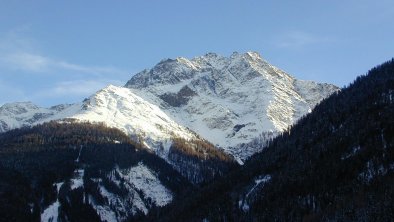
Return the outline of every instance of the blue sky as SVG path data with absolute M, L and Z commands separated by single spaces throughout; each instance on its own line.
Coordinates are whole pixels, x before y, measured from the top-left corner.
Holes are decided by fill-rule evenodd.
M 122 85 L 134 74 L 145 68 L 150 68 L 164 58 L 172 58 L 180 56 L 190 58 L 212 52 L 227 56 L 234 52 L 258 51 L 268 61 L 298 78 L 332 83 L 342 87 L 374 66 L 392 58 L 394 50 L 394 0 L 334 0 L 330 1 L 316 0 L 281 1 L 249 0 L 216 0 L 180 1 L 176 0 L 106 1 L 18 1 L 0 0 L 0 104 L 17 101 L 32 101 L 42 106 L 78 102 L 108 84 Z

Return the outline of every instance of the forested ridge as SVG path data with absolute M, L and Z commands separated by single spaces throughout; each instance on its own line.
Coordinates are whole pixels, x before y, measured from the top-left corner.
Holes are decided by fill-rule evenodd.
M 232 221 L 392 221 L 394 217 L 394 189 L 392 185 L 394 178 L 394 59 L 370 70 L 367 75 L 360 76 L 353 83 L 321 102 L 312 112 L 298 121 L 295 125 L 272 141 L 268 147 L 248 160 L 242 168 L 234 171 L 225 177 L 205 187 L 198 192 L 168 206 L 165 210 L 150 216 L 150 221 Z
M 75 145 L 92 144 L 98 144 L 115 143 L 113 142 L 130 144 L 136 147 L 136 143 L 134 142 L 126 135 L 121 131 L 115 128 L 111 128 L 102 123 L 91 123 L 87 122 L 83 123 L 78 123 L 70 119 L 61 124 L 57 121 L 53 121 L 32 127 L 26 127 L 9 131 L 0 135 L 1 148 L 0 153 L 26 151 L 37 151 L 33 148 L 45 148 L 40 145 L 52 145 L 57 147 L 62 146 L 67 147 Z
M 142 163 L 155 172 L 163 185 L 170 189 L 176 199 L 178 194 L 194 188 L 190 183 L 162 159 L 158 157 L 148 150 L 130 140 L 128 136 L 116 128 L 109 128 L 102 124 L 82 123 L 68 121 L 64 123 L 51 122 L 36 126 L 13 130 L 0 135 L 0 186 L 0 221 L 39 221 L 41 213 L 47 208 L 58 198 L 61 205 L 59 209 L 59 219 L 65 221 L 101 221 L 96 212 L 86 200 L 87 196 L 103 204 L 107 201 L 100 196 L 99 190 L 100 186 L 104 187 L 114 193 L 125 196 L 129 195 L 127 189 L 115 187 L 109 177 L 117 170 L 127 169 Z M 83 169 L 84 173 L 80 179 L 83 183 L 82 187 L 73 188 L 73 179 L 78 171 Z M 125 219 L 135 220 L 144 215 L 141 211 L 133 215 L 117 212 Z M 55 184 L 63 184 L 58 192 Z M 147 207 L 154 207 L 152 204 Z M 94 181 L 103 181 L 98 183 Z
M 174 167 L 184 176 L 194 183 L 200 185 L 207 184 L 235 169 L 239 166 L 232 157 L 216 147 L 212 144 L 202 139 L 198 139 L 189 141 L 178 137 L 174 137 L 172 145 L 170 147 L 168 157 Z
M 0 183 L 0 216 L 0 221 L 38 221 L 45 211 L 55 202 L 59 201 L 59 219 L 69 221 L 98 221 L 102 220 L 87 199 L 92 199 L 102 206 L 108 206 L 116 215 L 117 219 L 124 221 L 141 219 L 146 212 L 140 209 L 135 209 L 136 195 L 146 199 L 144 203 L 148 210 L 155 211 L 157 207 L 141 190 L 135 190 L 124 178 L 129 169 L 143 164 L 156 175 L 162 184 L 171 191 L 174 200 L 193 192 L 202 184 L 206 184 L 222 176 L 238 166 L 230 156 L 217 149 L 210 143 L 200 138 L 190 141 L 174 136 L 168 158 L 172 166 L 143 145 L 132 140 L 128 136 L 118 129 L 108 127 L 104 124 L 100 123 L 78 122 L 71 119 L 60 121 L 53 121 L 30 127 L 26 127 L 9 131 L 0 135 L 0 175 L 2 179 Z M 103 189 L 107 190 L 115 197 L 116 201 L 103 197 Z M 81 187 L 74 188 L 76 177 L 83 182 Z

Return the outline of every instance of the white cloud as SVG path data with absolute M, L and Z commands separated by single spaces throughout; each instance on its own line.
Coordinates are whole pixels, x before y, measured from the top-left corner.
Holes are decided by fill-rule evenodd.
M 12 53 L 14 54 L 3 55 L 1 59 L 1 62 L 5 65 L 11 68 L 15 69 L 19 69 L 32 72 L 44 72 L 48 71 L 51 64 L 50 60 L 42 56 L 26 53 Z
M 97 75 L 105 75 L 109 74 L 114 75 L 123 75 L 127 72 L 116 68 L 110 67 L 86 66 L 75 64 L 60 60 L 57 60 L 47 57 L 41 55 L 24 52 L 19 52 L 17 53 L 13 53 L 2 55 L 0 59 L 1 63 L 9 68 L 18 70 L 22 70 L 30 72 L 40 73 L 44 73 L 62 71 L 71 71 L 81 73 Z
M 286 32 L 286 33 L 279 36 L 276 40 L 277 46 L 283 48 L 302 48 L 310 45 L 322 43 L 326 43 L 332 41 L 332 39 L 328 37 L 324 37 L 316 35 L 311 33 L 300 31 L 289 31 L 291 32 Z
M 5 73 L 0 76 L 0 104 L 7 102 L 22 101 L 32 101 L 44 105 L 52 105 L 67 102 L 78 102 L 96 92 L 109 84 L 119 85 L 123 85 L 125 80 L 129 78 L 129 73 L 121 69 L 115 67 L 99 66 L 91 66 L 71 62 L 61 58 L 56 58 L 46 55 L 40 50 L 39 45 L 34 39 L 28 38 L 30 29 L 27 25 L 26 27 L 16 28 L 5 33 L 0 33 L 0 73 Z M 30 85 L 22 85 L 27 83 Z
M 104 74 L 121 75 L 126 74 L 126 72 L 122 70 L 112 67 L 108 67 L 88 66 L 84 66 L 70 63 L 63 61 L 57 61 L 52 64 L 60 68 L 63 68 L 69 70 L 87 73 L 94 74 Z
M 127 72 L 118 68 L 105 66 L 89 66 L 70 62 L 64 59 L 56 59 L 51 56 L 44 55 L 38 47 L 40 44 L 28 37 L 31 28 L 27 25 L 23 26 L 17 27 L 4 33 L 0 33 L 0 65 L 4 68 L 15 70 L 21 70 L 33 73 L 51 73 L 49 74 L 60 73 L 63 71 L 74 72 L 73 74 L 89 74 L 94 76 L 117 75 L 127 75 Z

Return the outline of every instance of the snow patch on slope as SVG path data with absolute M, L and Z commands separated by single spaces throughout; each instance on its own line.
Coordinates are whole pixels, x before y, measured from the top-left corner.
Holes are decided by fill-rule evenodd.
M 83 183 L 84 169 L 78 169 L 74 171 L 74 176 L 71 180 L 71 189 L 73 190 L 78 188 L 83 187 Z
M 106 222 L 111 222 L 118 221 L 116 216 L 115 212 L 112 211 L 108 206 L 104 206 L 93 204 L 91 204 L 92 206 L 95 210 L 98 216 L 100 217 L 101 221 Z M 88 202 L 93 203 L 93 201 L 91 200 Z
M 58 210 L 60 206 L 60 204 L 59 200 L 56 200 L 55 202 L 46 209 L 44 211 L 41 215 L 41 222 L 54 222 L 58 221 L 58 216 L 59 212 Z
M 126 170 L 121 171 L 122 173 L 122 177 L 127 181 L 134 186 L 134 188 L 143 192 L 145 199 L 149 199 L 153 201 L 156 206 L 164 206 L 171 202 L 173 198 L 171 192 L 166 187 L 162 185 L 160 181 L 153 171 L 152 171 L 141 162 L 135 167 L 133 167 Z
M 244 198 L 240 199 L 238 202 L 238 207 L 244 211 L 244 212 L 248 212 L 250 208 L 249 204 L 252 202 L 253 202 L 253 198 L 250 196 L 258 189 L 262 189 L 265 185 L 267 183 L 271 180 L 271 175 L 262 175 L 257 178 L 254 181 L 255 184 L 253 186 L 246 194 Z
M 164 206 L 170 203 L 173 198 L 172 192 L 162 185 L 156 174 L 141 162 L 136 166 L 134 166 L 127 169 L 121 169 L 117 168 L 110 172 L 107 177 L 112 184 L 121 190 L 126 191 L 126 194 L 121 196 L 106 188 L 102 180 L 100 179 L 93 179 L 92 181 L 97 182 L 99 193 L 104 202 L 96 200 L 93 196 L 89 196 L 89 202 L 96 211 L 102 220 L 115 219 L 119 221 L 126 220 L 128 216 L 137 214 L 138 213 L 142 213 L 146 215 L 151 207 L 156 206 Z

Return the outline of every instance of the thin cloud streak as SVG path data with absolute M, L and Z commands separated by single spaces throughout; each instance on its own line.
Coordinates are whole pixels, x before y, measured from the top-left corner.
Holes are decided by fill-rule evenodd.
M 60 69 L 60 70 L 80 72 L 88 74 L 99 75 L 105 75 L 109 74 L 116 75 L 122 75 L 128 73 L 124 71 L 116 68 L 110 67 L 87 66 L 71 63 L 65 61 L 57 60 L 47 57 L 36 54 L 29 53 L 25 52 L 15 53 L 3 55 L 0 60 L 2 64 L 12 69 L 21 70 L 37 73 L 43 73 L 54 72 Z
M 9 31 L 0 37 L 0 68 L 5 75 L 0 77 L 0 92 L 5 96 L 0 96 L 0 104 L 7 102 L 24 101 L 31 101 L 42 104 L 56 104 L 66 102 L 62 100 L 73 103 L 81 101 L 81 98 L 90 96 L 102 88 L 110 84 L 123 85 L 124 83 L 118 80 L 124 80 L 130 77 L 130 73 L 115 67 L 97 66 L 90 66 L 73 63 L 60 58 L 54 58 L 43 54 L 39 48 L 39 44 L 32 39 L 27 37 L 30 27 L 24 26 Z M 33 82 L 39 79 L 38 84 L 32 84 L 27 87 L 22 87 L 18 81 L 14 82 L 5 81 L 11 76 L 15 79 L 22 78 L 31 78 Z
M 1 62 L 6 66 L 12 69 L 22 70 L 32 72 L 46 72 L 48 71 L 51 64 L 51 63 L 47 58 L 37 55 L 26 53 L 12 53 L 14 54 L 9 54 L 4 56 L 1 58 Z
M 97 76 L 110 74 L 115 75 L 124 75 L 128 72 L 114 67 L 90 66 L 83 65 L 69 62 L 63 59 L 55 59 L 42 54 L 37 48 L 38 43 L 37 43 L 32 39 L 26 37 L 31 27 L 27 26 L 23 26 L 21 27 L 17 27 L 7 32 L 2 36 L 0 36 L 0 65 L 6 68 L 14 70 L 20 70 L 37 74 L 42 73 L 57 73 L 63 71 L 70 71 L 88 74 L 92 74 Z
M 326 43 L 333 41 L 333 39 L 326 37 L 318 36 L 314 34 L 302 31 L 291 31 L 284 34 L 280 35 L 277 39 L 276 45 L 281 48 L 301 48 L 315 44 Z

